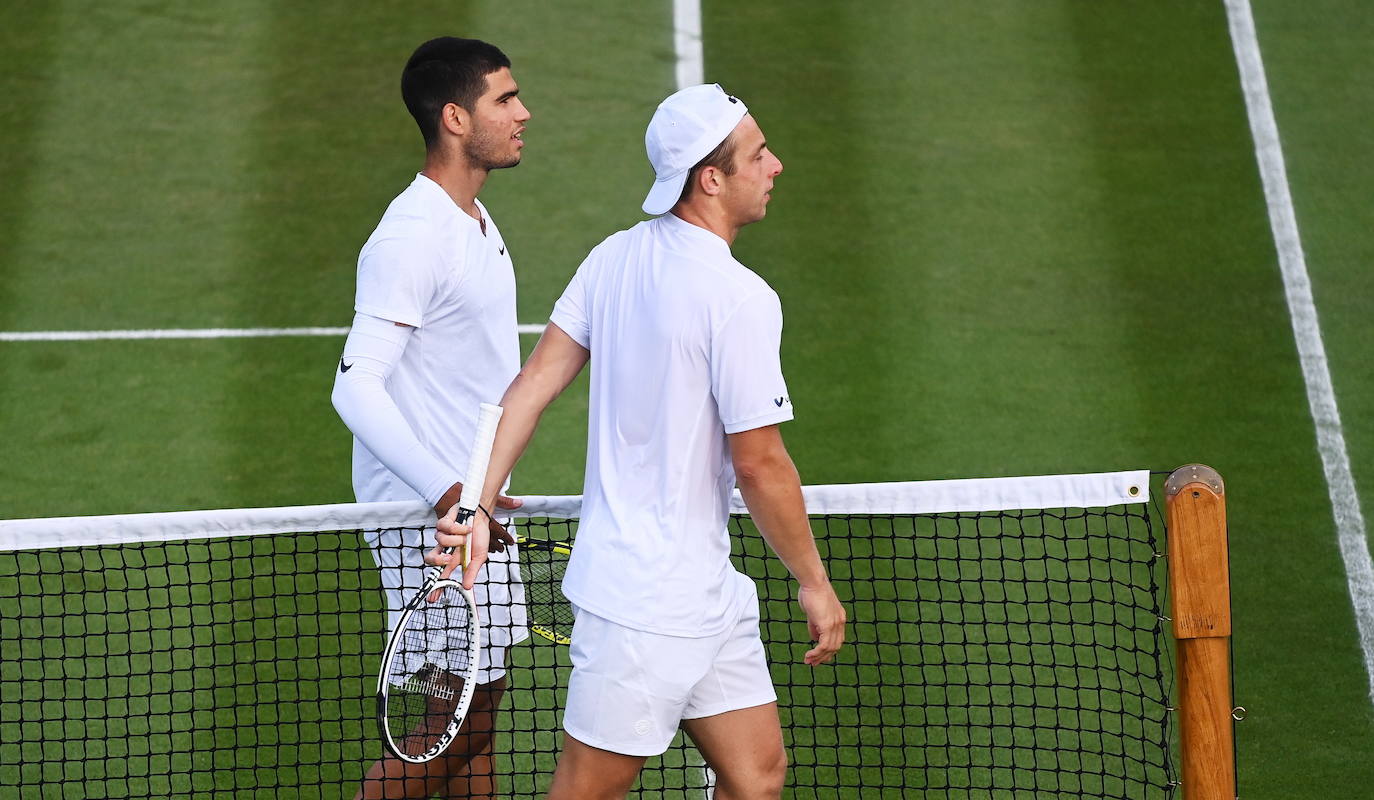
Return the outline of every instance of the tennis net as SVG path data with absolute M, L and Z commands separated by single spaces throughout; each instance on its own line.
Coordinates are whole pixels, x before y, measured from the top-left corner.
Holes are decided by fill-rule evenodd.
M 816 539 L 850 619 L 847 644 L 831 666 L 805 667 L 806 630 L 786 572 L 755 531 L 738 499 L 731 525 L 736 567 L 755 580 L 788 752 L 790 797 L 1170 797 L 1177 791 L 1170 716 L 1171 667 L 1164 616 L 1164 525 L 1149 500 L 1149 473 L 1137 471 L 1086 475 L 806 487 Z M 0 522 L 0 784 L 30 798 L 235 797 L 316 798 L 350 796 L 381 749 L 375 721 L 376 676 L 387 633 L 386 599 L 369 541 L 384 529 L 425 530 L 433 513 L 415 504 L 393 503 Z M 534 635 L 514 648 L 493 763 L 501 796 L 540 796 L 547 787 L 561 740 L 559 711 L 568 676 L 568 648 Z M 635 797 L 708 797 L 713 778 L 681 734 L 668 753 L 646 766 Z M 519 535 L 576 543 L 578 497 L 530 497 L 515 522 Z M 546 572 L 528 590 L 535 607 L 557 601 L 555 579 Z

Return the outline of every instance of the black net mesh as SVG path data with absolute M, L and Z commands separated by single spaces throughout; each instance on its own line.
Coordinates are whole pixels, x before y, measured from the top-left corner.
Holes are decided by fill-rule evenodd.
M 813 669 L 800 662 L 809 645 L 791 581 L 745 517 L 732 522 L 736 565 L 758 582 L 763 624 L 790 761 L 787 796 L 803 798 L 1171 797 L 1175 790 L 1167 709 L 1171 679 L 1162 617 L 1162 528 L 1144 503 L 1110 508 L 922 515 L 849 515 L 812 518 L 819 546 L 851 619 L 848 642 L 833 664 Z M 376 676 L 387 633 L 387 600 L 363 531 L 342 531 L 0 552 L 0 785 L 18 797 L 105 798 L 334 798 L 352 795 L 382 751 L 376 723 Z M 509 688 L 499 706 L 491 768 L 499 797 L 531 797 L 545 792 L 562 738 L 560 709 L 568 674 L 567 647 L 533 635 L 510 650 Z M 666 755 L 649 760 L 635 797 L 705 797 L 712 778 L 682 735 Z M 522 536 L 575 543 L 575 521 L 534 519 L 519 525 Z M 559 597 L 545 569 L 531 601 L 546 604 Z

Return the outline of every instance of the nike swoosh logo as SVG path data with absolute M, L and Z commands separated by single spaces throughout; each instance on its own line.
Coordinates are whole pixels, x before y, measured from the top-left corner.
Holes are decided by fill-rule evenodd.
M 500 247 L 499 254 L 501 255 L 505 255 L 506 251 L 504 245 Z
M 339 369 L 340 373 L 345 373 L 351 369 L 353 365 L 351 364 L 345 364 L 341 357 L 339 365 Z

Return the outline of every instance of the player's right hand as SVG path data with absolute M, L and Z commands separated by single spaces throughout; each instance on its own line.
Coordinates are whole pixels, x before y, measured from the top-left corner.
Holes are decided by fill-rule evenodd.
M 446 579 L 463 564 L 461 549 L 465 544 L 469 547 L 467 568 L 463 571 L 462 582 L 465 588 L 471 589 L 477 573 L 486 562 L 489 550 L 487 537 L 470 535 L 474 526 L 495 526 L 507 540 L 513 542 L 513 537 L 489 519 L 484 511 L 479 508 L 470 523 L 457 523 L 458 508 L 455 504 L 436 524 L 436 546 L 425 554 L 425 563 L 442 567 L 440 578 Z M 449 548 L 453 548 L 453 552 L 444 552 Z
M 434 547 L 425 553 L 424 560 L 427 565 L 442 567 L 439 578 L 449 579 L 454 570 L 462 565 L 462 549 L 467 545 L 471 531 L 471 524 L 457 522 L 458 507 L 456 503 L 437 523 Z M 427 597 L 430 602 L 436 601 L 442 593 L 437 591 Z

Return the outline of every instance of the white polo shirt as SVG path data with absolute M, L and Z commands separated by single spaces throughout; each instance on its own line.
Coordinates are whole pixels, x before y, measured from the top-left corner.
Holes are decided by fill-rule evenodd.
M 424 447 L 453 471 L 448 475 L 434 477 L 441 490 L 462 479 L 481 402 L 498 403 L 519 369 L 515 279 L 511 257 L 502 236 L 483 205 L 477 204 L 485 223 L 485 236 L 478 221 L 464 213 L 438 184 L 419 173 L 411 185 L 394 199 L 359 255 L 355 311 L 414 327 L 399 361 L 387 380 L 387 391 Z M 353 452 L 353 482 L 359 502 L 417 499 L 422 496 L 386 468 L 355 436 Z
M 729 559 L 729 500 L 736 481 L 726 435 L 790 420 L 793 413 L 778 357 L 783 317 L 778 297 L 765 281 L 734 259 L 723 239 L 669 213 L 610 236 L 588 255 L 555 307 L 550 320 L 590 352 L 591 370 L 588 447 L 581 523 L 563 586 L 566 596 L 579 607 L 626 626 L 662 634 L 697 637 L 718 634 L 747 593 Z

